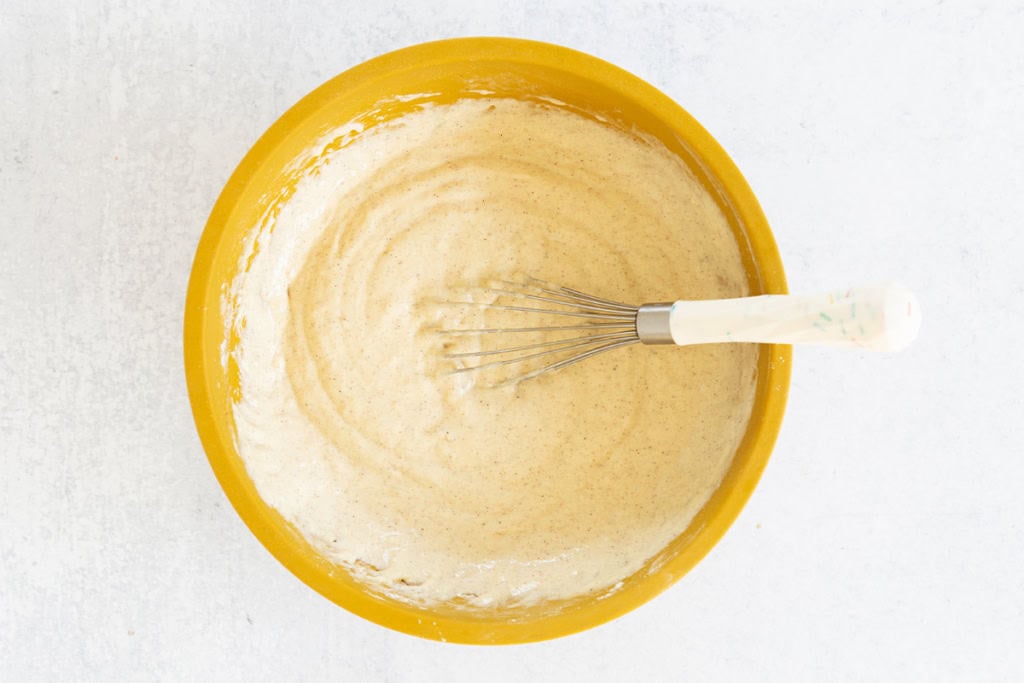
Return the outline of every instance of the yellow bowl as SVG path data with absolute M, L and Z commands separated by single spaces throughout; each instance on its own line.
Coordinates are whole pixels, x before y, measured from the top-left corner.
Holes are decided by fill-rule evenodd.
M 561 604 L 478 613 L 445 607 L 422 609 L 369 593 L 341 569 L 318 555 L 293 528 L 260 498 L 234 446 L 232 404 L 240 392 L 236 367 L 222 361 L 222 345 L 237 343 L 226 331 L 221 295 L 238 270 L 244 236 L 293 191 L 302 170 L 291 163 L 333 127 L 358 119 L 368 128 L 409 112 L 425 99 L 446 103 L 487 91 L 499 96 L 524 98 L 549 97 L 653 134 L 691 166 L 728 216 L 741 249 L 752 293 L 786 293 L 785 275 L 773 237 L 752 191 L 724 151 L 690 115 L 657 89 L 611 64 L 566 48 L 538 42 L 503 38 L 464 38 L 421 44 L 374 58 L 328 81 L 293 106 L 257 141 L 231 176 L 213 209 L 197 249 L 188 288 L 184 325 L 184 354 L 187 383 L 197 429 L 214 472 L 235 509 L 254 534 L 279 561 L 316 591 L 355 614 L 387 627 L 423 637 L 466 643 L 516 643 L 548 639 L 580 631 L 622 615 L 663 591 L 696 564 L 723 535 L 749 497 L 766 464 L 779 429 L 788 390 L 791 347 L 767 345 L 760 348 L 758 389 L 750 426 L 722 484 L 683 534 L 616 592 L 600 600 L 588 595 Z

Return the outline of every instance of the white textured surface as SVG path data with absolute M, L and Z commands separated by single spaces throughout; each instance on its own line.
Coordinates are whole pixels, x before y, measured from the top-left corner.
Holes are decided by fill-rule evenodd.
M 1021 3 L 879 3 L 843 10 L 836 3 L 786 2 L 741 4 L 529 1 L 486 10 L 466 0 L 428 7 L 413 3 L 166 3 L 5 0 L 0 6 L 0 578 L 0 679 L 141 679 L 563 680 L 1019 680 L 1024 671 L 1024 526 L 1022 400 L 1024 153 L 1024 12 Z M 423 40 L 466 34 L 506 34 L 559 42 L 613 61 L 664 89 L 709 128 L 743 169 L 775 229 L 793 290 L 816 291 L 853 283 L 900 279 L 919 293 L 925 322 L 915 347 L 898 356 L 799 348 L 788 415 L 773 460 L 748 507 L 727 537 L 697 569 L 660 598 L 612 624 L 559 641 L 511 648 L 452 647 L 393 633 L 351 616 L 309 590 L 274 561 L 237 519 L 209 471 L 193 428 L 181 368 L 180 329 L 184 292 L 193 249 L 219 189 L 250 144 L 289 105 L 330 76 L 378 53 Z

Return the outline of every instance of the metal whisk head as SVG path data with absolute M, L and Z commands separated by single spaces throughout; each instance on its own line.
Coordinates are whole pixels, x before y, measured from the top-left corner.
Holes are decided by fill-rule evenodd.
M 465 307 L 469 313 L 459 322 L 478 326 L 446 328 L 439 331 L 445 338 L 443 358 L 454 366 L 449 372 L 459 373 L 507 370 L 499 384 L 515 383 L 557 370 L 611 350 L 645 341 L 637 331 L 638 306 L 596 296 L 540 280 L 530 278 L 522 282 L 502 282 L 468 291 L 466 301 L 445 302 L 448 306 Z

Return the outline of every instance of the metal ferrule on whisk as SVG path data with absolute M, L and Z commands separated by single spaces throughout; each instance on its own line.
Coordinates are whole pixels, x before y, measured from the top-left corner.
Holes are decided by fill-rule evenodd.
M 640 342 L 649 345 L 674 343 L 670 327 L 670 316 L 674 304 L 670 302 L 645 304 L 639 307 L 636 314 L 636 332 Z

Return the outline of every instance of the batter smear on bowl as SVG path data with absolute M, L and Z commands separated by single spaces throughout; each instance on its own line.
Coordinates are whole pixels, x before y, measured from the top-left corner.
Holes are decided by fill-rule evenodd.
M 747 428 L 757 377 L 757 347 L 742 344 L 618 350 L 534 380 L 495 388 L 476 373 L 448 374 L 440 359 L 438 327 L 465 327 L 488 321 L 449 320 L 468 309 L 443 304 L 473 296 L 467 286 L 528 274 L 616 300 L 729 298 L 750 294 L 737 240 L 718 205 L 683 162 L 656 140 L 550 103 L 475 97 L 422 109 L 333 144 L 266 221 L 253 227 L 239 273 L 224 298 L 236 342 L 228 353 L 239 371 L 240 392 L 233 407 L 237 448 L 258 491 L 317 551 L 378 593 L 422 606 L 448 602 L 472 608 L 531 604 L 613 589 L 682 533 L 719 484 Z

